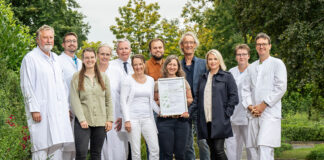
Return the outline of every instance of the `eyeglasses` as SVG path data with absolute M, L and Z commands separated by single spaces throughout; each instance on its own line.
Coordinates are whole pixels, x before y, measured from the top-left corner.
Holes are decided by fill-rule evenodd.
M 185 41 L 182 43 L 187 45 L 190 44 L 191 45 L 197 43 L 193 41 Z
M 262 47 L 260 46 L 264 47 L 268 45 L 268 43 L 257 43 L 256 46 L 258 47 Z
M 64 41 L 67 43 L 77 43 L 77 40 L 68 40 Z
M 249 54 L 236 54 L 237 57 L 245 57 Z

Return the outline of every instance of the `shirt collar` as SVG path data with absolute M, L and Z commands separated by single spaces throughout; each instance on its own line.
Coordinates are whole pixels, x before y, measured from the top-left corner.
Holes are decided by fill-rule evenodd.
M 159 64 L 161 63 L 158 63 L 152 56 L 150 59 L 151 61 L 154 65 Z M 162 63 L 161 64 L 165 63 L 164 62 L 164 59 L 162 59 Z
M 39 51 L 38 52 L 44 59 L 49 60 L 56 61 L 55 57 L 54 59 L 54 55 L 51 51 L 50 53 L 50 56 L 48 56 L 41 50 L 39 46 L 37 46 L 37 48 Z

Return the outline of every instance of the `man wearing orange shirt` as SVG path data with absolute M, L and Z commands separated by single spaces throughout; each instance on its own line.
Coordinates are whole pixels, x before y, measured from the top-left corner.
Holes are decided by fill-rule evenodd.
M 161 78 L 161 69 L 164 62 L 163 56 L 164 54 L 164 41 L 161 39 L 157 38 L 152 40 L 149 42 L 149 49 L 152 57 L 145 63 L 145 74 L 149 75 L 150 76 L 156 81 L 159 79 L 157 78 Z

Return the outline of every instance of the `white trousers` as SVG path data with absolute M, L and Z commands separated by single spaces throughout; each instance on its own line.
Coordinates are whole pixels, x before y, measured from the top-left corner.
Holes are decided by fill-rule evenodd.
M 66 159 L 63 159 L 62 154 L 63 145 L 61 144 L 57 144 L 59 145 L 55 145 L 50 147 L 43 150 L 39 150 L 39 151 L 32 152 L 32 160 L 64 160 Z
M 226 148 L 228 160 L 241 160 L 242 156 L 243 147 L 246 143 L 247 142 L 248 130 L 248 126 L 246 125 L 232 125 L 233 135 L 233 137 L 227 138 L 225 141 Z M 256 151 L 251 149 L 252 148 L 246 148 L 247 159 L 250 160 L 257 160 L 257 153 Z
M 148 147 L 150 153 L 149 155 L 149 159 L 152 160 L 159 160 L 159 145 L 158 141 L 157 130 L 155 122 L 153 118 L 144 118 L 146 119 L 133 120 L 129 121 L 131 122 L 131 130 L 128 134 L 129 141 L 131 146 L 132 160 L 141 160 L 141 136 L 142 134 L 144 138 Z
M 101 157 L 102 160 L 126 160 L 128 155 L 128 140 L 127 133 L 122 131 L 118 132 L 114 129 L 115 128 L 115 124 L 113 124 L 113 128 L 113 129 L 108 132 L 107 132 L 105 140 L 103 145 Z

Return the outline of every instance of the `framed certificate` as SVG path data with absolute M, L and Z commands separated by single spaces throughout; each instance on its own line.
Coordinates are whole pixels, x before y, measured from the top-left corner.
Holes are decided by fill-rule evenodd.
M 187 104 L 186 92 L 185 81 L 184 77 L 178 77 L 174 78 L 162 78 L 158 79 L 158 89 L 159 95 L 160 107 L 161 115 L 167 115 L 165 116 L 172 115 L 180 115 L 188 111 Z

